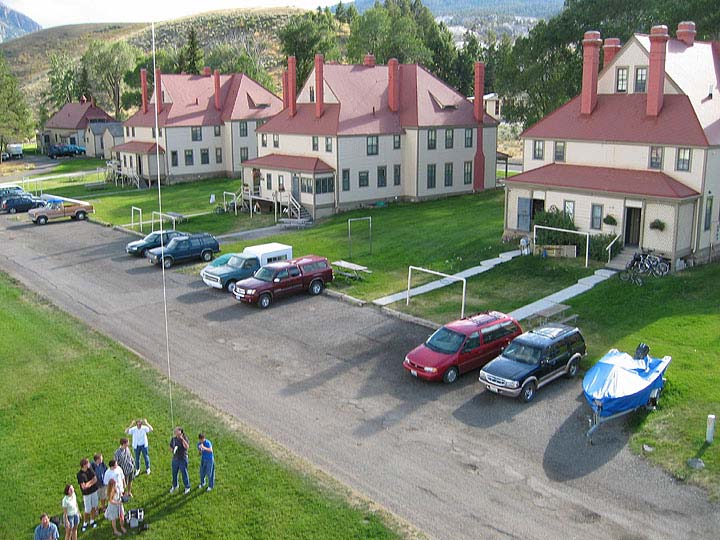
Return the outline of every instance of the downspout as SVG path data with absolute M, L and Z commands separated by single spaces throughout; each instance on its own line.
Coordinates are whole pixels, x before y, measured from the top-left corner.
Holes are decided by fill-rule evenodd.
M 338 134 L 336 141 L 336 167 L 334 197 L 335 195 L 335 213 L 339 213 L 339 206 L 340 188 L 339 183 L 342 182 L 342 172 L 340 168 L 340 137 Z M 339 171 L 340 175 L 337 175 Z M 340 180 L 340 182 L 337 181 Z
M 676 255 L 677 251 L 677 242 L 679 226 L 679 208 L 680 206 L 678 202 L 675 206 L 675 216 L 674 218 L 675 224 L 673 242 L 672 248 L 671 269 L 675 268 Z
M 643 198 L 642 202 L 641 213 L 641 223 L 639 243 L 639 247 L 641 250 L 643 249 L 645 229 L 646 211 L 646 206 L 647 200 Z
M 231 139 L 230 150 L 231 164 L 230 162 L 231 168 L 231 172 L 233 173 L 235 172 L 234 157 L 234 131 L 233 124 L 234 124 L 232 120 L 230 120 L 230 131 Z M 240 170 L 240 176 L 242 182 L 242 176 L 244 171 Z M 257 129 L 257 124 L 255 124 L 255 129 Z
M 420 176 L 419 163 L 419 159 L 421 131 L 419 125 L 416 134 L 416 185 L 415 200 L 420 200 L 419 192 Z
M 509 229 L 508 224 L 508 211 L 509 189 L 507 184 L 505 184 L 504 189 L 504 220 L 503 235 Z

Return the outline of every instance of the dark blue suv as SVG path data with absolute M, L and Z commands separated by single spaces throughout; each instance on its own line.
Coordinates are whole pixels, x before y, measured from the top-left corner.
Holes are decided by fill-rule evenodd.
M 549 324 L 522 334 L 509 343 L 500 356 L 490 362 L 480 370 L 479 380 L 488 390 L 498 394 L 519 397 L 521 401 L 528 402 L 532 400 L 537 390 L 546 384 L 564 375 L 571 378 L 576 376 L 579 370 L 579 362 L 586 354 L 586 346 L 584 338 L 577 328 L 559 324 Z
M 177 236 L 171 239 L 167 245 L 149 250 L 146 256 L 154 264 L 161 264 L 166 268 L 170 268 L 175 262 L 199 258 L 206 262 L 212 260 L 213 256 L 220 251 L 219 244 L 215 237 L 207 233 L 202 233 L 185 236 Z
M 26 212 L 31 209 L 41 207 L 46 205 L 45 200 L 26 194 L 9 197 L 2 200 L 2 204 L 0 206 L 0 210 L 5 211 L 11 214 L 15 214 L 17 212 Z

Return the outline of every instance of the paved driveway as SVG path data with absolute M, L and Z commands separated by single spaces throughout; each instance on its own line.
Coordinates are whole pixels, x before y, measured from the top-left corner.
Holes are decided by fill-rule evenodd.
M 301 296 L 279 302 L 266 312 L 238 304 L 223 292 L 208 290 L 196 277 L 169 271 L 167 285 L 173 378 L 212 404 L 240 419 L 410 522 L 433 539 L 606 539 L 718 538 L 720 515 L 701 491 L 682 485 L 627 451 L 627 435 L 619 424 L 602 426 L 592 447 L 585 444 L 586 412 L 579 381 L 562 380 L 542 390 L 530 406 L 480 391 L 474 374 L 463 377 L 452 387 L 413 380 L 400 366 L 405 353 L 428 334 L 425 329 L 390 318 L 372 308 L 357 308 L 326 297 Z M 83 320 L 135 350 L 163 372 L 166 366 L 161 277 L 161 270 L 124 254 L 125 235 L 90 223 L 64 222 L 40 227 L 0 215 L 0 267 Z

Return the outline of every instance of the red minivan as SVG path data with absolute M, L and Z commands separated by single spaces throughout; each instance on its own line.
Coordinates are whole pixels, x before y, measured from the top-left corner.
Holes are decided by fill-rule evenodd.
M 440 328 L 428 338 L 426 342 L 414 349 L 406 355 L 403 366 L 407 370 L 414 376 L 432 381 L 455 382 L 460 374 L 480 368 L 499 355 L 507 344 L 524 331 L 514 318 L 499 312 L 491 311 L 480 313 L 454 321 Z

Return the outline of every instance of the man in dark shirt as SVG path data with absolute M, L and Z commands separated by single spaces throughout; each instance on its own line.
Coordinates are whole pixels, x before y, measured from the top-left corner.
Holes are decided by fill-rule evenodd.
M 184 487 L 185 485 L 185 494 L 190 493 L 190 483 L 188 473 L 188 456 L 187 451 L 189 447 L 189 441 L 181 427 L 176 427 L 174 431 L 174 436 L 170 442 L 170 450 L 173 454 L 172 465 L 172 486 L 169 492 L 172 493 L 178 488 L 178 472 L 182 472 Z
M 91 467 L 87 458 L 83 458 L 80 462 L 81 469 L 77 474 L 78 481 L 83 497 L 83 519 L 82 532 L 86 531 L 88 526 L 88 518 L 90 518 L 90 527 L 94 528 L 98 527 L 95 519 L 98 509 L 98 490 L 97 479 L 95 473 Z

